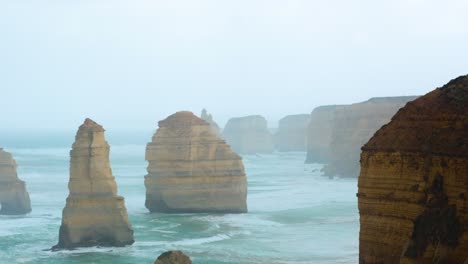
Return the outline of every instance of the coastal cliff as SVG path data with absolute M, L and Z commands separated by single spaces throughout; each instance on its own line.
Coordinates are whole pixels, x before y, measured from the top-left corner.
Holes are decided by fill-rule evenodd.
M 74 143 L 70 152 L 70 168 L 69 193 L 63 213 L 62 222 L 59 233 L 59 242 L 53 249 L 71 249 L 76 247 L 99 246 L 122 246 L 134 243 L 133 230 L 129 221 L 123 197 L 117 195 L 117 186 L 110 167 L 109 158 L 110 148 L 104 137 L 104 131 L 103 127 L 90 119 L 86 119 L 77 132 Z
M 259 115 L 253 115 L 244 117 L 232 118 L 228 121 L 223 131 L 223 135 L 227 142 L 232 148 L 236 152 L 240 154 L 272 153 L 274 149 L 273 137 L 269 131 L 267 126 L 267 122 L 265 118 Z
M 359 174 L 359 157 L 361 148 L 374 134 L 379 129 L 385 124 L 389 122 L 392 116 L 402 107 L 408 102 L 418 97 L 412 96 L 406 96 L 402 97 L 393 97 L 371 98 L 370 100 L 360 103 L 340 107 L 335 110 L 332 130 L 332 139 L 330 145 L 330 161 L 324 168 L 324 175 L 356 178 Z
M 146 149 L 146 159 L 148 163 L 148 174 L 145 178 L 146 194 L 146 207 L 152 212 L 208 212 L 241 213 L 247 212 L 247 182 L 242 159 L 218 136 L 213 131 L 209 123 L 199 118 L 190 112 L 178 112 L 159 122 L 159 127 Z
M 0 210 L 0 214 L 5 215 L 17 215 L 26 214 L 31 212 L 31 204 L 29 194 L 26 189 L 26 185 L 25 182 L 20 180 L 17 175 L 17 165 L 11 154 L 7 152 L 0 148 Z
M 409 103 L 394 116 L 389 124 L 381 128 L 362 149 L 358 196 L 360 217 L 360 264 L 403 263 L 427 264 L 432 263 L 463 264 L 468 262 L 468 76 L 462 76 L 435 90 Z
M 275 149 L 281 152 L 296 151 L 305 151 L 307 147 L 307 128 L 309 121 L 310 115 L 306 114 L 300 114 L 296 115 L 289 115 L 283 118 L 279 122 L 278 131 L 275 135 Z

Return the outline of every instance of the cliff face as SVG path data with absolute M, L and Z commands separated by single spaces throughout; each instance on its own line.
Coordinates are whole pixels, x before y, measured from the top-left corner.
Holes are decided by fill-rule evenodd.
M 270 132 L 268 130 L 266 118 L 258 115 L 243 117 L 235 118 L 231 118 L 226 125 L 223 132 L 224 137 L 229 145 L 230 145 L 235 152 L 243 154 L 268 153 L 273 152 L 274 147 L 273 138 Z
M 306 163 L 328 163 L 330 159 L 330 146 L 332 139 L 332 130 L 334 119 L 335 111 L 342 106 L 322 106 L 314 109 L 310 116 L 310 120 L 307 129 L 307 152 Z
M 117 186 L 110 167 L 109 158 L 109 152 L 110 148 L 104 137 L 104 128 L 90 119 L 86 119 L 84 124 L 80 126 L 70 153 L 71 158 L 70 165 L 69 195 L 66 201 L 66 205 L 63 211 L 62 223 L 59 234 L 59 244 L 54 248 L 70 248 L 88 246 L 122 246 L 134 243 L 133 230 L 128 219 L 123 197 L 117 195 Z
M 286 152 L 289 151 L 306 151 L 307 139 L 306 132 L 309 121 L 310 115 L 306 114 L 301 114 L 299 115 L 290 115 L 283 118 L 279 121 L 278 131 L 275 136 L 275 146 L 278 151 Z
M 358 196 L 361 228 L 360 233 L 360 264 L 395 263 L 438 263 L 459 264 L 468 263 L 468 76 L 463 76 L 451 81 L 447 85 L 409 103 L 395 115 L 390 123 L 379 130 L 362 149 Z
M 207 122 L 197 117 L 190 112 L 178 112 L 159 122 L 159 128 L 154 135 L 146 150 L 146 159 L 149 163 L 148 174 L 145 178 L 146 194 L 146 207 L 152 212 L 223 212 L 242 213 L 247 211 L 246 199 L 247 193 L 247 183 L 242 160 L 224 141 L 214 134 Z
M 0 208 L 0 214 L 7 215 L 15 215 L 26 214 L 31 211 L 31 207 L 30 198 L 24 181 L 19 180 L 16 170 L 17 166 L 15 161 L 10 153 L 6 152 L 0 147 Z
M 209 123 L 211 127 L 213 132 L 220 137 L 221 133 L 220 129 L 218 125 L 213 119 L 212 115 L 207 112 L 206 109 L 202 109 L 201 115 L 201 119 L 202 119 Z
M 331 154 L 329 164 L 324 167 L 324 174 L 328 176 L 355 177 L 359 176 L 359 159 L 360 149 L 373 135 L 377 130 L 390 121 L 391 117 L 402 107 L 409 101 L 413 100 L 417 97 L 407 96 L 409 97 L 396 97 L 374 98 L 364 102 L 341 107 L 335 111 L 332 132 L 332 141 L 330 145 L 330 150 Z

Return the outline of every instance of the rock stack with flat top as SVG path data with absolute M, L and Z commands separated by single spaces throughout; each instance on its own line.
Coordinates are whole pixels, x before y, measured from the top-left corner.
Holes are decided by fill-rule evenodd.
M 62 223 L 59 234 L 59 243 L 53 248 L 58 249 L 62 248 L 69 249 L 77 247 L 96 246 L 124 246 L 134 243 L 133 230 L 129 221 L 123 197 L 117 195 L 117 188 L 115 179 L 112 175 L 109 160 L 109 146 L 105 139 L 103 127 L 90 119 L 86 119 L 84 123 L 80 126 L 70 153 L 70 167 L 69 195 L 66 201 L 66 205 L 63 211 Z
M 360 264 L 402 263 L 427 264 L 431 263 L 450 264 L 468 264 L 468 76 L 462 76 L 437 89 L 432 92 L 409 103 L 392 118 L 391 122 L 380 129 L 362 149 L 358 196 L 360 216 Z
M 227 142 L 237 153 L 242 154 L 272 153 L 274 150 L 274 144 L 273 137 L 268 128 L 266 119 L 259 115 L 253 115 L 251 116 L 241 117 L 229 119 L 223 131 L 223 135 Z
M 247 194 L 247 183 L 242 160 L 239 155 L 233 152 L 229 146 L 212 131 L 209 123 L 199 118 L 190 112 L 178 112 L 159 122 L 159 128 L 154 135 L 146 150 L 146 159 L 148 163 L 148 174 L 145 178 L 146 194 L 146 207 L 152 212 L 207 212 L 240 213 L 247 212 L 246 198 Z
M 31 204 L 29 195 L 26 189 L 25 182 L 20 180 L 17 175 L 17 165 L 11 154 L 3 150 L 4 149 L 0 147 L 0 214 L 5 215 L 17 215 L 26 214 L 31 211 Z
M 296 151 L 306 151 L 307 145 L 307 127 L 309 123 L 310 114 L 299 114 L 297 115 L 289 115 L 283 118 L 279 122 L 278 130 L 275 136 L 275 146 L 277 150 L 281 152 Z

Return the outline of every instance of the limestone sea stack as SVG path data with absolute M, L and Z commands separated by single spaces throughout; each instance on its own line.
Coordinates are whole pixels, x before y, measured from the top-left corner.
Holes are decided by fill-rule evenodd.
M 123 197 L 117 195 L 117 188 L 115 178 L 113 177 L 109 161 L 110 146 L 105 140 L 103 127 L 90 119 L 86 119 L 77 132 L 74 143 L 70 152 L 70 165 L 69 195 L 66 201 L 66 205 L 63 211 L 62 223 L 59 234 L 59 242 L 54 249 L 94 246 L 124 246 L 134 243 L 133 230 L 129 221 Z
M 17 165 L 11 154 L 3 150 L 3 148 L 0 148 L 0 215 L 17 215 L 26 214 L 31 212 L 31 204 L 29 194 L 26 189 L 26 185 L 25 182 L 20 180 L 17 175 Z
M 321 106 L 314 109 L 311 114 L 309 124 L 307 130 L 307 152 L 306 163 L 328 163 L 331 155 L 330 146 L 332 139 L 332 130 L 334 119 L 335 111 L 342 106 L 330 105 L 332 106 Z
M 213 116 L 212 115 L 208 113 L 206 109 L 202 109 L 201 115 L 201 119 L 202 119 L 209 123 L 213 131 L 216 135 L 221 135 L 221 132 L 219 127 L 217 123 L 213 120 Z
M 411 96 L 405 96 L 401 97 L 391 97 L 373 98 L 365 102 L 350 105 L 338 108 L 335 112 L 332 130 L 332 140 L 330 146 L 331 155 L 330 156 L 330 162 L 324 168 L 324 174 L 327 176 L 336 176 L 357 178 L 359 174 L 359 157 L 361 148 L 373 135 L 377 130 L 390 121 L 391 117 L 402 107 L 409 101 L 413 100 L 417 97 Z
M 275 136 L 275 148 L 279 151 L 283 152 L 294 151 L 306 151 L 307 141 L 307 127 L 309 123 L 310 114 L 299 114 L 297 115 L 289 115 L 281 119 L 279 122 L 278 130 Z
M 242 160 L 222 139 L 213 132 L 209 123 L 199 118 L 190 112 L 183 111 L 174 114 L 159 122 L 159 127 L 146 149 L 146 159 L 149 163 L 148 173 L 145 177 L 146 195 L 146 207 L 152 212 L 184 213 L 199 212 L 242 213 L 247 212 L 246 198 L 247 194 L 247 183 Z
M 464 264 L 468 263 L 468 75 L 450 81 L 447 85 L 409 103 L 395 115 L 390 123 L 379 130 L 362 149 L 358 197 L 360 216 L 360 264 L 395 263 L 431 263 Z
M 232 147 L 235 152 L 242 154 L 272 153 L 274 149 L 273 135 L 269 132 L 266 119 L 259 115 L 253 115 L 244 117 L 232 118 L 228 121 L 223 131 L 223 135 L 227 143 Z

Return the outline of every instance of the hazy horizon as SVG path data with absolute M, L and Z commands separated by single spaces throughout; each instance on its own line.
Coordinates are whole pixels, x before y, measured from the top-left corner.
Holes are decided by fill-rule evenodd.
M 0 116 L 0 130 L 74 130 L 89 116 L 109 130 L 156 129 L 158 121 L 177 111 L 188 110 L 198 115 L 205 107 L 222 127 L 230 117 L 259 114 L 265 116 L 272 128 L 284 115 L 308 113 L 320 105 L 357 103 L 372 97 L 422 95 L 468 71 L 468 16 L 468 2 L 459 0 L 440 1 L 400 0 L 382 3 L 368 0 L 350 1 L 308 1 L 304 0 L 272 1 L 152 1 L 148 0 L 126 1 L 56 1 L 0 1 L 0 85 L 4 114 Z

